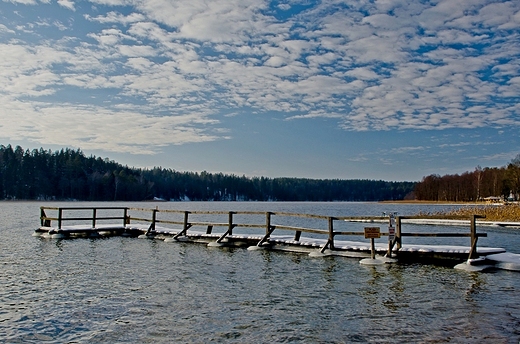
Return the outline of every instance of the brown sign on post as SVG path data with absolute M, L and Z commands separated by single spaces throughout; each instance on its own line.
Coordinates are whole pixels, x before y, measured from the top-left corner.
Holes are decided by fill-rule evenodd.
M 371 238 L 369 239 L 379 238 L 381 237 L 380 230 L 380 228 L 378 227 L 365 227 L 364 230 L 364 234 L 366 239 Z

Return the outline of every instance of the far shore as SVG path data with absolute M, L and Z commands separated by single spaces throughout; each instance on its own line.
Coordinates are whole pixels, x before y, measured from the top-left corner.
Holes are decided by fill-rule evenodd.
M 379 201 L 379 203 L 387 203 L 408 204 L 425 204 L 446 205 L 492 205 L 492 204 L 484 202 L 475 202 L 453 201 L 440 201 L 420 200 L 387 200 L 383 201 Z

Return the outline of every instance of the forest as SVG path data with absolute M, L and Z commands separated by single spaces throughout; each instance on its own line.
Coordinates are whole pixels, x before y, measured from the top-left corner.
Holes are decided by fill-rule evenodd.
M 451 175 L 446 175 L 442 176 L 435 174 L 424 177 L 421 182 L 417 183 L 415 187 L 414 196 L 416 200 L 439 201 L 470 202 L 485 200 L 484 199 L 490 197 L 497 197 L 505 201 L 518 201 L 520 196 L 520 153 L 505 166 L 503 167 L 484 168 L 477 166 L 474 171 Z
M 40 149 L 26 150 L 19 146 L 0 145 L 0 199 L 9 200 L 70 200 L 93 201 L 141 201 L 157 199 L 176 201 L 190 200 L 195 201 L 365 201 L 402 200 L 408 195 L 412 194 L 416 183 L 412 182 L 392 182 L 377 180 L 359 180 L 251 177 L 205 172 L 181 172 L 160 167 L 149 169 L 131 168 L 111 160 L 93 156 L 88 157 L 79 149 L 66 148 L 56 151 Z

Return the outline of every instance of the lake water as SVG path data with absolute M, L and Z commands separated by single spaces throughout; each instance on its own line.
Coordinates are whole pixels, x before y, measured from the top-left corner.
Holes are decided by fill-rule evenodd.
M 442 206 L 384 204 L 374 203 L 258 203 L 254 202 L 120 203 L 68 203 L 0 202 L 0 260 L 0 342 L 12 343 L 275 343 L 520 343 L 520 273 L 498 270 L 482 273 L 470 273 L 439 266 L 415 264 L 397 264 L 373 267 L 360 265 L 358 259 L 339 257 L 314 258 L 293 253 L 223 248 L 209 248 L 203 245 L 121 237 L 94 239 L 55 240 L 32 237 L 33 230 L 39 226 L 39 206 L 120 206 L 188 210 L 245 210 L 297 212 L 336 216 L 380 215 L 383 211 L 409 215 L 422 211 L 432 211 L 448 208 Z M 478 241 L 480 245 L 506 248 L 509 252 L 520 253 L 520 231 L 511 229 L 478 228 L 489 236 Z

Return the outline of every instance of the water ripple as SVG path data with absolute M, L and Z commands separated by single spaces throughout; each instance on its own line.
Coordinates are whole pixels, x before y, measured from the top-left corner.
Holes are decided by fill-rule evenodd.
M 12 343 L 118 343 L 129 342 L 160 343 L 180 342 L 185 343 L 292 343 L 417 343 L 459 342 L 470 343 L 518 343 L 520 336 L 520 280 L 517 273 L 502 271 L 487 273 L 466 273 L 443 267 L 414 264 L 368 267 L 360 265 L 357 260 L 340 257 L 317 258 L 278 252 L 207 248 L 203 245 L 177 243 L 116 237 L 104 239 L 48 240 L 30 237 L 31 231 L 38 222 L 38 210 L 34 203 L 9 204 L 2 204 L 2 241 L 0 245 L 0 341 Z M 289 204 L 284 204 L 284 211 L 297 211 L 289 209 Z M 306 206 L 298 203 L 298 209 Z

